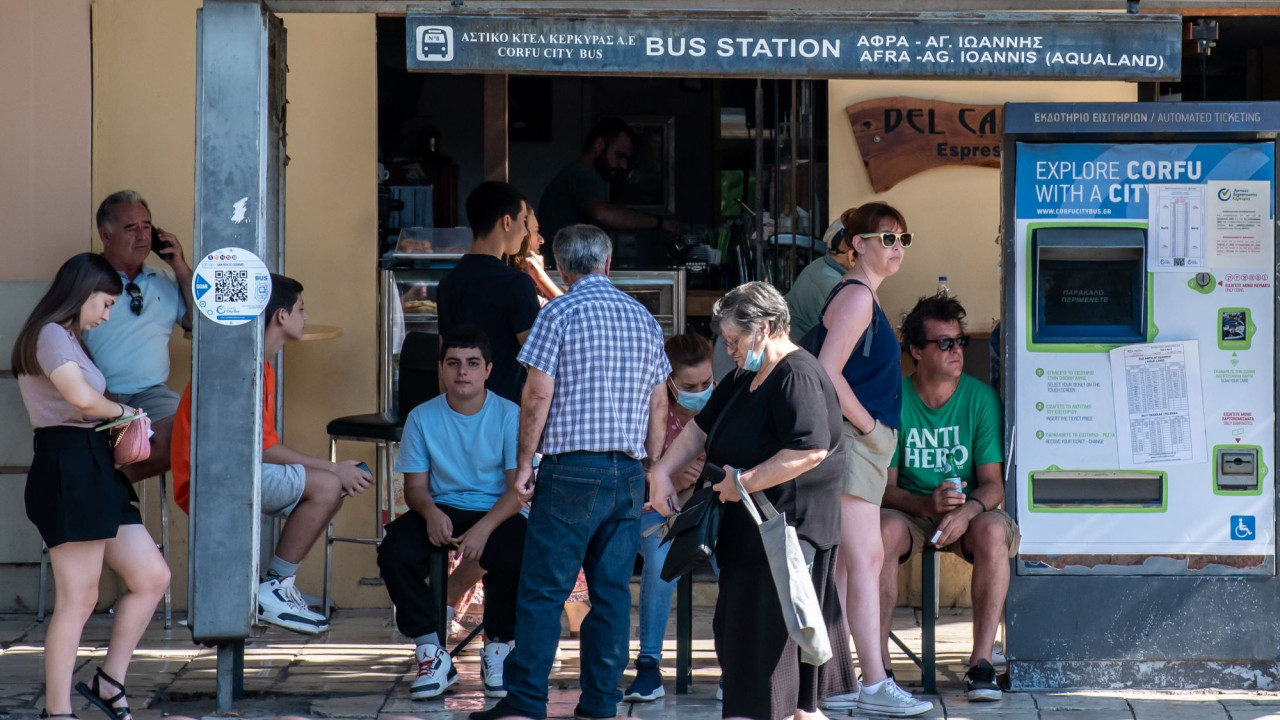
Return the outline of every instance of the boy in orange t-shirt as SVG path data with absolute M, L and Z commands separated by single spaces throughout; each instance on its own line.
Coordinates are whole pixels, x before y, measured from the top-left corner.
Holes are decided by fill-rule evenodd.
M 264 363 L 261 510 L 266 515 L 287 517 L 276 546 L 276 553 L 260 577 L 258 619 L 305 634 L 315 634 L 329 629 L 324 615 L 311 610 L 293 583 L 298 566 L 342 505 L 344 496 L 364 491 L 373 479 L 352 460 L 335 463 L 303 454 L 282 444 L 272 422 L 275 415 L 275 374 L 270 362 Z M 272 274 L 272 294 L 265 312 L 264 355 L 274 357 L 287 340 L 300 340 L 306 319 L 301 283 L 285 276 Z M 191 383 L 187 383 L 175 417 L 171 448 L 172 469 L 176 503 L 189 513 L 191 426 Z

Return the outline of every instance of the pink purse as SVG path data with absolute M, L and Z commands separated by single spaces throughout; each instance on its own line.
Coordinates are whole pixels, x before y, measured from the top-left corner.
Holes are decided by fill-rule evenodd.
M 125 424 L 111 429 L 114 460 L 117 465 L 125 465 L 140 462 L 150 458 L 150 432 L 151 422 L 147 415 Z

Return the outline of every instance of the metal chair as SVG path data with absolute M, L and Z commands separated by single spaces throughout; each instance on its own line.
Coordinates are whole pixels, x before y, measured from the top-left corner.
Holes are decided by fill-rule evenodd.
M 921 553 L 922 580 L 921 619 L 921 653 L 918 657 L 896 634 L 890 632 L 890 638 L 922 672 L 922 683 L 924 694 L 936 694 L 936 649 L 935 645 L 936 625 L 938 614 L 939 567 L 937 550 L 932 546 L 926 546 Z
M 324 571 L 323 614 L 329 618 L 332 606 L 332 549 L 335 542 L 376 546 L 384 535 L 384 525 L 394 518 L 394 494 L 391 483 L 393 454 L 392 447 L 399 444 L 407 415 L 413 408 L 438 394 L 438 337 L 433 334 L 413 332 L 406 334 L 399 359 L 398 407 L 386 412 L 339 417 L 329 422 L 325 429 L 330 437 L 329 453 L 330 461 L 337 462 L 337 441 L 368 442 L 376 445 L 375 476 L 375 528 L 372 536 L 338 536 L 331 521 L 326 531 Z
M 167 478 L 167 473 L 163 472 L 156 476 L 160 479 L 159 492 L 160 516 L 161 520 L 160 541 L 156 544 L 163 556 L 166 566 L 170 566 Z M 36 622 L 43 622 L 46 616 L 46 602 L 48 578 L 49 548 L 42 543 Z M 172 629 L 172 598 L 171 585 L 166 587 L 164 595 L 164 626 L 166 630 Z M 140 504 L 145 513 L 146 508 L 144 484 Z

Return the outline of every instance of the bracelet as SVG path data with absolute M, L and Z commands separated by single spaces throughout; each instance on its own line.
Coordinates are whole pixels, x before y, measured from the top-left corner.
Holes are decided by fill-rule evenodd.
M 120 419 L 124 417 L 127 411 L 125 407 L 122 403 L 117 403 L 121 411 L 119 415 L 114 419 Z
M 988 507 L 985 504 L 982 500 L 975 496 L 971 495 L 967 499 L 967 501 L 972 501 L 978 503 L 982 509 L 983 513 L 989 511 Z

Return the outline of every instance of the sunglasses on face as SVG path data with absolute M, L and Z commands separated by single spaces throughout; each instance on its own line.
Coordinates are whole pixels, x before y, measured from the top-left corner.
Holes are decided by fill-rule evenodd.
M 945 336 L 935 339 L 925 341 L 925 346 L 934 342 L 942 352 L 947 352 L 951 350 L 953 346 L 963 349 L 969 345 L 970 337 L 966 335 L 961 335 L 954 337 Z
M 858 235 L 859 238 L 878 238 L 885 249 L 892 248 L 895 242 L 900 242 L 903 248 L 909 248 L 913 241 L 913 233 L 909 232 L 900 233 L 886 232 L 875 232 L 871 233 L 863 233 Z
M 141 289 L 136 283 L 131 282 L 126 285 L 125 290 L 130 297 L 129 306 L 134 315 L 138 315 L 142 312 L 143 306 L 143 297 Z

